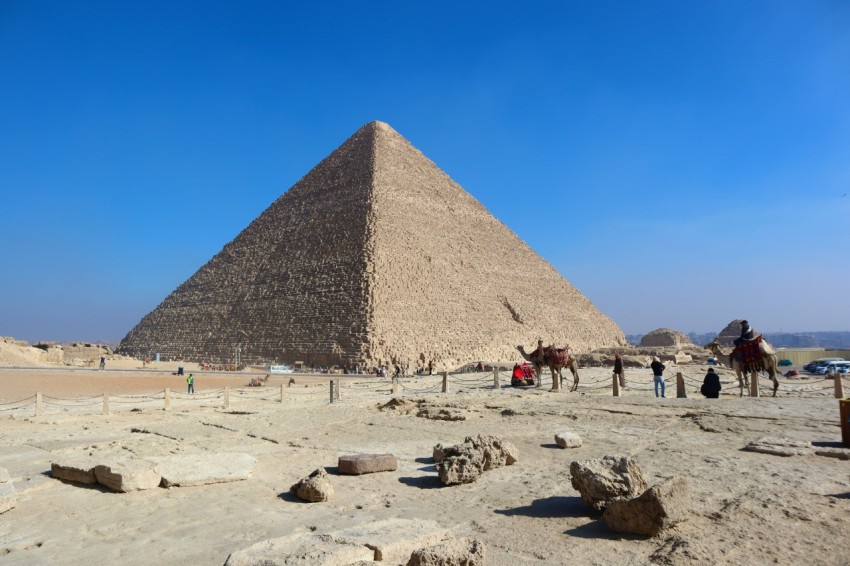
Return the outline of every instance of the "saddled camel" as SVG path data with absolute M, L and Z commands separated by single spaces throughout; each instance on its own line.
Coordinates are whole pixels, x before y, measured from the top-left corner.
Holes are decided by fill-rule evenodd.
M 716 340 L 715 340 L 704 347 L 712 352 L 718 360 L 732 368 L 737 375 L 740 387 L 740 395 L 743 396 L 745 384 L 748 390 L 750 385 L 749 375 L 757 376 L 759 368 L 750 369 L 749 373 L 745 371 L 739 359 L 731 357 L 734 350 L 724 351 Z M 779 372 L 775 352 L 771 345 L 762 338 L 759 343 L 763 366 L 773 383 L 773 396 L 776 396 L 779 384 L 776 376 Z
M 550 346 L 545 348 L 539 343 L 538 348 L 530 353 L 526 353 L 522 345 L 516 347 L 525 360 L 532 364 L 537 372 L 538 378 L 537 386 L 541 387 L 541 371 L 544 366 L 549 368 L 553 381 L 552 391 L 560 390 L 564 378 L 561 371 L 564 367 L 569 368 L 573 376 L 573 385 L 570 391 L 576 391 L 579 381 L 577 360 L 569 355 L 567 348 L 560 349 Z

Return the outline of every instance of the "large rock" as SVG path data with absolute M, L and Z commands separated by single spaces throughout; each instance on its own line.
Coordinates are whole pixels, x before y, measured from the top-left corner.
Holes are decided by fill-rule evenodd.
M 161 467 L 162 487 L 183 486 L 193 486 L 236 481 L 248 479 L 251 475 L 256 464 L 256 458 L 248 454 L 238 453 L 206 453 L 202 454 L 182 454 L 159 457 L 157 460 Z
M 340 456 L 338 459 L 338 469 L 340 474 L 351 475 L 356 475 L 386 471 L 393 471 L 397 469 L 398 465 L 396 457 L 391 454 L 363 454 L 359 455 L 354 455 Z
M 618 532 L 654 536 L 666 528 L 675 524 L 687 518 L 691 503 L 690 493 L 685 479 L 681 477 L 675 477 L 650 488 L 638 497 L 627 501 L 612 501 L 603 514 L 603 518 L 610 529 Z
M 160 465 L 141 458 L 121 458 L 107 464 L 99 464 L 95 467 L 94 472 L 98 483 L 117 492 L 126 492 L 150 489 L 159 486 L 162 478 Z
M 96 461 L 90 458 L 84 457 L 70 457 L 59 461 L 51 463 L 51 476 L 57 479 L 82 484 L 96 484 L 97 480 L 95 473 Z
M 749 443 L 744 448 L 744 450 L 786 457 L 802 455 L 811 455 L 814 451 L 812 444 L 808 441 L 799 441 L 787 438 L 769 437 L 763 437 Z
M 580 436 L 573 432 L 565 431 L 555 435 L 555 441 L 558 446 L 562 448 L 574 448 L 582 446 L 582 440 Z
M 461 538 L 443 542 L 439 544 L 419 549 L 413 552 L 406 566 L 483 566 L 485 562 L 485 547 L 480 541 Z
M 334 495 L 334 490 L 327 474 L 323 468 L 318 468 L 308 476 L 302 479 L 291 487 L 289 491 L 302 500 L 310 502 L 321 502 L 329 500 Z
M 337 540 L 363 545 L 374 550 L 373 560 L 391 564 L 406 564 L 414 550 L 434 545 L 452 537 L 449 530 L 441 528 L 434 520 L 404 519 L 387 519 L 364 525 L 336 531 L 330 534 Z
M 467 437 L 462 444 L 443 448 L 444 457 L 436 465 L 439 476 L 444 485 L 452 485 L 474 482 L 485 471 L 507 465 L 511 465 L 516 462 L 518 452 L 515 446 L 494 436 L 480 435 L 473 437 Z
M 0 513 L 4 513 L 15 507 L 17 500 L 16 491 L 11 481 L 8 471 L 4 468 L 0 468 Z
M 311 566 L 320 564 L 324 566 L 345 566 L 362 561 L 373 562 L 374 551 L 363 544 L 338 540 L 335 536 L 324 534 L 297 534 L 263 541 L 241 550 L 234 552 L 227 558 L 225 566 Z
M 570 468 L 572 485 L 580 494 L 583 502 L 593 510 L 600 511 L 613 501 L 633 498 L 647 489 L 647 485 L 640 467 L 631 457 L 606 456 L 600 459 L 579 462 L 575 461 L 571 463 Z

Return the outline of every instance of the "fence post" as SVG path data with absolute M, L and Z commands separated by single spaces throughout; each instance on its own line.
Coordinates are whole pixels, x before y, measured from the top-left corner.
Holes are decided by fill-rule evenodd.
M 334 380 L 329 380 L 329 384 L 330 404 L 334 403 L 335 395 L 334 389 L 335 389 L 334 385 Z
M 280 397 L 279 402 L 282 403 L 283 403 L 284 399 L 284 386 L 282 383 L 280 386 Z
M 170 388 L 166 388 L 164 392 L 164 410 L 168 411 L 171 410 L 171 393 Z
M 834 397 L 840 399 L 844 398 L 843 384 L 840 372 L 839 374 L 837 371 L 834 376 Z
M 42 393 L 38 392 L 37 391 L 36 398 L 36 410 L 35 415 L 39 417 L 42 413 L 43 409 L 43 404 Z
M 392 378 L 392 394 L 398 394 L 399 390 L 398 380 L 394 375 Z
M 677 389 L 677 398 L 687 398 L 684 379 L 681 372 L 677 372 L 676 379 L 677 379 L 676 383 Z
M 758 382 L 758 376 L 759 378 L 758 372 L 754 372 L 751 374 L 750 387 L 750 397 L 760 397 Z
M 224 407 L 229 409 L 230 405 L 230 396 L 229 387 L 225 385 L 224 392 Z
M 494 384 L 494 388 L 498 390 L 499 389 L 501 388 L 500 382 L 499 369 L 497 366 L 493 371 Z
M 103 398 L 103 413 L 104 415 L 108 415 L 110 414 L 109 403 L 109 395 L 108 393 L 104 393 Z
M 612 382 L 613 396 L 616 397 L 620 397 L 621 395 L 619 387 L 618 375 L 616 373 L 612 373 Z
M 446 371 L 442 372 L 442 392 L 447 394 L 448 390 L 448 373 L 449 372 Z

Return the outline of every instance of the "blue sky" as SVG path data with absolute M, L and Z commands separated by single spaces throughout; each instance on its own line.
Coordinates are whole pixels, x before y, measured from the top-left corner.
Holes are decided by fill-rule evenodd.
M 117 340 L 296 181 L 364 123 L 377 119 L 390 123 L 548 261 L 629 334 L 667 326 L 685 331 L 718 331 L 734 318 L 747 318 L 762 331 L 850 330 L 850 79 L 850 1 L 539 2 L 59 2 L 0 0 L 0 298 L 0 334 L 31 340 Z

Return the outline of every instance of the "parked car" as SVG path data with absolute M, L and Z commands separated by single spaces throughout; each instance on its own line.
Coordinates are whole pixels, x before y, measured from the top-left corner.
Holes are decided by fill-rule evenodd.
M 792 360 L 788 359 L 781 359 L 777 362 L 779 366 L 792 366 L 793 364 Z
M 834 358 L 821 358 L 813 360 L 807 364 L 803 366 L 804 370 L 811 373 L 817 373 L 817 367 L 828 363 L 834 361 L 846 361 L 842 358 L 832 357 Z
M 821 375 L 833 375 L 836 373 L 846 373 L 848 368 L 850 368 L 850 362 L 845 361 L 831 361 L 817 367 L 815 372 Z
M 717 365 L 717 358 L 715 357 L 709 357 L 706 362 L 708 366 L 713 366 Z

